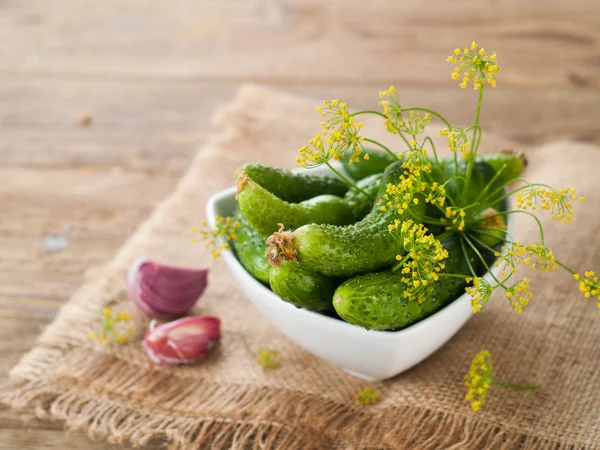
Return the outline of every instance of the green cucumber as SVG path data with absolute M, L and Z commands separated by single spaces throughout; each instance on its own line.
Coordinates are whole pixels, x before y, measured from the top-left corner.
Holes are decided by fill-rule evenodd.
M 284 262 L 278 267 L 271 267 L 270 272 L 270 285 L 272 290 L 285 301 L 290 303 L 298 307 L 302 307 L 314 311 L 326 311 L 332 309 L 332 300 L 335 288 L 338 284 L 328 277 L 318 273 L 300 263 L 292 262 Z
M 341 162 L 345 172 L 351 177 L 356 180 L 361 180 L 369 176 L 383 172 L 386 168 L 398 159 L 384 151 L 380 151 L 372 149 L 365 149 L 365 153 L 369 159 L 365 159 L 362 154 L 359 162 L 354 162 L 350 163 L 350 154 L 345 155 Z
M 238 259 L 244 268 L 254 277 L 260 281 L 267 284 L 269 283 L 269 277 L 270 265 L 265 255 L 268 246 L 266 245 L 267 236 L 260 233 L 251 226 L 242 214 L 238 211 L 234 216 L 234 220 L 239 221 L 241 225 L 237 232 L 237 239 L 231 240 Z
M 502 185 L 516 178 L 520 175 L 527 163 L 527 161 L 523 153 L 516 152 L 511 149 L 504 149 L 497 153 L 493 153 L 478 155 L 477 160 L 485 162 L 491 166 L 495 173 L 501 172 L 497 178 L 498 184 Z
M 286 201 L 269 191 L 242 172 L 237 182 L 238 190 L 237 198 L 240 210 L 254 228 L 263 233 L 269 234 L 279 229 L 279 223 L 288 228 L 296 228 L 309 223 L 327 223 L 337 225 L 344 225 L 353 223 L 363 218 L 372 207 L 372 199 L 354 188 L 348 191 L 345 197 L 341 198 L 333 195 L 320 195 L 298 203 L 291 203 Z M 369 195 L 374 197 L 380 186 L 381 176 L 375 175 L 357 183 L 357 186 Z
M 278 230 L 281 224 L 293 228 L 309 223 L 318 223 L 349 224 L 355 221 L 352 207 L 340 197 L 329 195 L 321 195 L 299 203 L 290 203 L 283 200 L 278 197 L 247 177 L 242 176 L 238 180 L 238 192 L 237 197 L 239 208 L 250 224 L 260 232 L 266 234 L 270 234 Z
M 352 225 L 346 226 L 311 224 L 305 225 L 293 231 L 278 232 L 269 237 L 270 250 L 275 256 L 282 255 L 282 259 L 296 258 L 305 265 L 320 273 L 330 276 L 348 277 L 377 270 L 390 265 L 395 261 L 396 255 L 404 253 L 403 246 L 396 241 L 387 228 L 396 218 L 401 220 L 412 217 L 411 213 L 422 216 L 424 208 L 424 200 L 412 206 L 401 217 L 394 208 L 383 211 L 379 208 L 386 202 L 383 197 L 388 183 L 397 183 L 403 171 L 402 162 L 398 161 L 387 168 L 384 173 L 375 204 L 367 216 L 362 220 Z M 277 265 L 278 261 L 276 257 L 271 259 L 273 265 Z
M 357 187 L 370 196 L 368 197 L 354 187 L 350 188 L 344 197 L 344 201 L 346 201 L 352 209 L 353 215 L 356 221 L 363 219 L 369 212 L 373 206 L 372 198 L 376 197 L 380 187 L 383 174 L 381 173 L 369 176 L 361 180 L 356 183 Z
M 270 166 L 258 164 L 248 164 L 241 167 L 238 171 L 281 199 L 291 203 L 298 203 L 309 199 L 319 195 L 330 195 L 343 196 L 348 190 L 348 186 L 341 180 L 335 176 L 319 175 L 304 172 L 295 174 L 288 170 L 275 168 Z
M 421 320 L 437 311 L 461 295 L 466 285 L 465 280 L 460 278 L 440 276 L 433 295 L 421 303 L 403 298 L 404 285 L 401 281 L 403 274 L 390 270 L 362 275 L 350 279 L 341 284 L 336 290 L 333 299 L 333 306 L 340 317 L 348 322 L 368 329 L 381 330 L 393 330 L 403 328 Z M 455 238 L 451 238 L 443 242 L 444 248 L 449 252 L 449 256 L 445 261 L 446 266 L 443 272 L 450 273 L 469 274 L 469 267 L 463 255 L 459 241 Z M 471 265 L 478 270 L 480 266 L 478 259 L 470 254 Z

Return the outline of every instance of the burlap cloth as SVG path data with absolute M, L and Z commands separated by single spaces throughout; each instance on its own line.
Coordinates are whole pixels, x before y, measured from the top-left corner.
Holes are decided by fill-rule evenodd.
M 199 153 L 173 193 L 136 232 L 98 278 L 82 286 L 39 339 L 39 343 L 11 372 L 11 384 L 2 390 L 1 402 L 37 416 L 61 419 L 70 428 L 87 430 L 91 437 L 138 445 L 164 439 L 174 448 L 353 449 L 363 448 L 546 449 L 587 449 L 600 447 L 600 312 L 592 300 L 583 298 L 571 276 L 562 271 L 547 274 L 529 273 L 535 297 L 520 316 L 513 312 L 504 297 L 496 297 L 441 349 L 420 365 L 384 383 L 380 402 L 367 408 L 352 401 L 357 387 L 368 385 L 301 350 L 270 325 L 244 296 L 220 261 L 213 262 L 201 246 L 192 246 L 190 228 L 203 219 L 207 197 L 232 184 L 232 171 L 242 163 L 255 161 L 293 168 L 296 152 L 318 129 L 319 116 L 313 111 L 318 102 L 254 86 L 246 86 L 216 118 L 216 133 Z M 223 344 L 202 363 L 186 367 L 166 368 L 153 365 L 140 348 L 139 338 L 125 346 L 97 347 L 87 336 L 97 326 L 100 306 L 109 294 L 121 288 L 127 267 L 140 254 L 168 263 L 212 267 L 209 288 L 195 312 L 220 316 L 223 323 Z M 529 181 L 543 181 L 560 187 L 575 186 L 588 200 L 576 208 L 575 220 L 567 225 L 550 222 L 543 213 L 547 239 L 557 256 L 579 271 L 599 269 L 600 147 L 563 142 L 527 150 Z M 538 392 L 521 392 L 494 387 L 483 410 L 474 415 L 464 398 L 463 378 L 474 355 L 484 347 L 492 351 L 497 380 L 543 386 Z M 264 372 L 244 350 L 243 337 L 254 347 L 265 346 L 279 350 L 284 358 L 281 368 Z M 516 235 L 524 242 L 538 242 L 534 223 L 521 219 Z M 488 134 L 481 145 L 488 151 L 511 143 Z M 385 134 L 380 127 L 368 131 L 375 138 Z M 145 324 L 139 320 L 140 337 Z

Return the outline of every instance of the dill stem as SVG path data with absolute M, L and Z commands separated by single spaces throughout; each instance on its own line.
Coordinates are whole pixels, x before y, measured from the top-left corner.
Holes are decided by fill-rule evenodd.
M 357 186 L 351 181 L 332 166 L 329 161 L 325 163 L 335 174 L 347 184 L 351 187 L 354 188 L 361 193 L 372 200 L 376 200 L 372 197 L 362 189 Z
M 518 390 L 530 390 L 534 391 L 539 389 L 540 387 L 541 386 L 531 385 L 519 385 L 500 382 L 494 381 L 492 381 L 492 385 Z
M 386 151 L 389 154 L 395 158 L 398 156 L 387 147 L 377 141 L 368 138 L 364 138 L 364 141 L 367 142 L 374 144 L 380 147 Z

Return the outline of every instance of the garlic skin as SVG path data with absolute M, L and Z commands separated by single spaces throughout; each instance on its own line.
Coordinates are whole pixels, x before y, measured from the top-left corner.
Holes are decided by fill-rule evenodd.
M 168 319 L 182 316 L 192 308 L 207 286 L 208 269 L 193 269 L 164 265 L 148 260 L 144 257 L 140 257 L 133 264 L 129 270 L 127 277 L 127 290 L 129 298 L 145 313 L 151 318 Z
M 142 344 L 145 351 L 151 360 L 157 364 L 172 365 L 186 364 L 194 362 L 204 357 L 220 340 L 220 319 L 212 316 L 193 316 L 158 325 L 152 320 L 150 327 L 146 333 Z

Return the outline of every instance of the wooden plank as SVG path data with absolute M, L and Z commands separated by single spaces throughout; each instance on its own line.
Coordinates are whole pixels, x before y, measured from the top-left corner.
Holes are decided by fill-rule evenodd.
M 19 165 L 51 168 L 88 167 L 82 170 L 118 171 L 117 167 L 143 172 L 148 176 L 157 171 L 175 176 L 181 174 L 210 131 L 210 117 L 214 109 L 231 99 L 239 84 L 226 82 L 143 81 L 60 79 L 29 76 L 16 80 L 0 75 L 0 165 Z M 536 144 L 564 138 L 600 142 L 600 133 L 595 118 L 600 116 L 600 89 L 521 89 L 500 87 L 486 92 L 482 115 L 482 123 L 485 129 L 528 144 Z M 445 87 L 427 87 L 397 85 L 403 104 L 426 106 L 439 111 L 455 124 L 466 124 L 473 120 L 475 97 L 471 90 L 463 90 L 453 85 Z M 283 83 L 272 86 L 315 97 L 315 106 L 322 99 L 340 97 L 356 107 L 377 108 L 378 91 L 388 86 L 380 84 L 309 84 Z M 83 127 L 76 122 L 80 113 L 87 110 L 94 117 L 91 125 Z M 6 181 L 16 175 L 5 173 Z M 291 160 L 296 149 L 289 149 Z M 315 113 L 315 126 L 319 119 Z
M 600 85 L 600 2 L 582 0 L 563 2 L 521 2 L 489 0 L 468 0 L 427 3 L 415 0 L 399 2 L 350 0 L 342 2 L 322 2 L 299 0 L 277 1 L 213 0 L 209 1 L 181 0 L 174 3 L 148 2 L 144 0 L 106 0 L 91 3 L 74 0 L 10 0 L 0 4 L 0 41 L 9 43 L 0 47 L 0 71 L 9 74 L 35 73 L 57 75 L 100 75 L 104 77 L 213 79 L 274 81 L 384 83 L 392 81 L 423 86 L 448 86 L 450 70 L 445 58 L 455 46 L 467 46 L 474 39 L 499 54 L 502 68 L 500 84 L 505 86 L 546 87 L 596 86 Z

